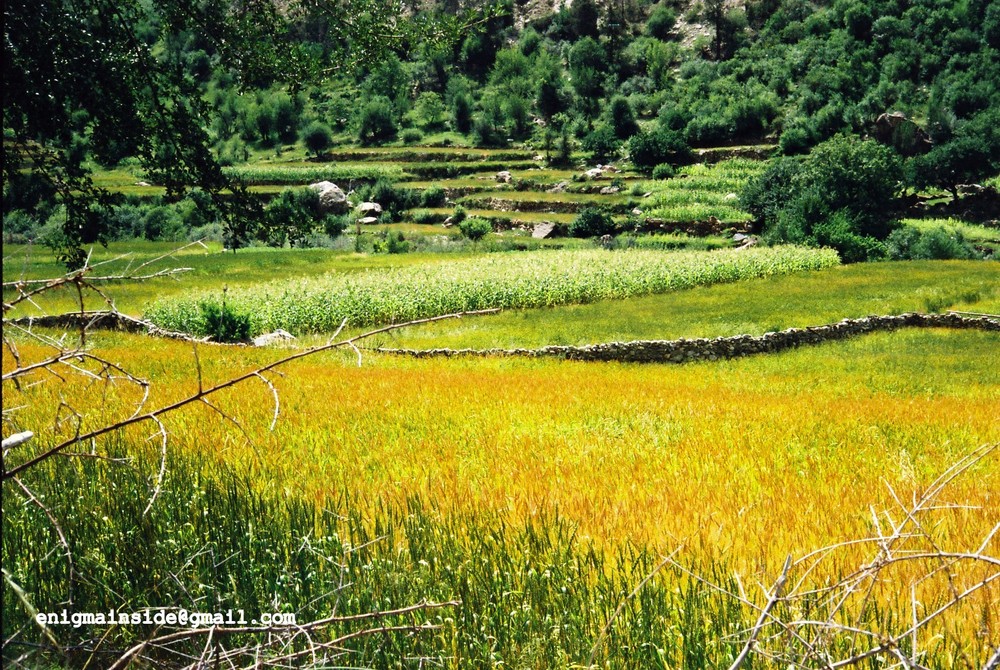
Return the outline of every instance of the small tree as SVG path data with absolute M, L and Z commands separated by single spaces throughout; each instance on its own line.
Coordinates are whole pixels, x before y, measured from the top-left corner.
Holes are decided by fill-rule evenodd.
M 650 36 L 661 40 L 665 40 L 669 39 L 676 23 L 677 17 L 676 12 L 671 8 L 663 4 L 658 4 L 652 11 L 646 24 L 646 34 Z
M 612 234 L 616 232 L 615 224 L 610 214 L 598 208 L 589 207 L 582 210 L 578 216 L 570 224 L 568 230 L 570 236 L 580 238 L 588 238 Z
M 375 144 L 390 140 L 395 137 L 397 130 L 395 115 L 391 102 L 385 96 L 377 96 L 369 101 L 362 109 L 360 114 L 358 135 L 360 142 L 364 145 Z
M 632 136 L 629 142 L 629 155 L 634 165 L 641 170 L 649 170 L 663 163 L 669 163 L 673 165 L 680 165 L 690 163 L 692 156 L 690 148 L 684 140 L 680 133 L 662 128 L 648 133 L 640 132 Z
M 928 154 L 912 158 L 907 167 L 909 182 L 919 189 L 935 186 L 947 189 L 957 202 L 959 198 L 958 185 L 975 182 L 995 174 L 1000 170 L 1000 111 L 992 110 L 977 115 L 972 121 L 960 126 L 951 141 L 936 145 Z
M 303 133 L 303 141 L 308 151 L 317 157 L 323 152 L 332 146 L 333 139 L 331 129 L 325 124 L 319 121 L 314 121 L 307 126 Z
M 489 221 L 476 217 L 472 217 L 462 220 L 459 224 L 459 229 L 463 236 L 475 242 L 480 240 L 493 230 L 492 226 Z
M 840 136 L 817 146 L 805 160 L 786 158 L 774 163 L 758 177 L 750 182 L 741 195 L 742 204 L 763 223 L 765 236 L 772 241 L 810 244 L 835 248 L 848 263 L 883 257 L 886 251 L 883 241 L 897 225 L 896 216 L 902 173 L 901 160 L 892 150 L 873 141 Z
M 622 140 L 626 140 L 637 133 L 640 129 L 636 120 L 636 116 L 632 105 L 626 97 L 620 95 L 612 98 L 609 108 L 610 121 L 616 137 Z
M 472 130 L 472 111 L 471 104 L 467 95 L 462 93 L 455 97 L 452 106 L 452 118 L 454 130 L 461 134 L 466 135 Z
M 618 151 L 622 143 L 616 135 L 613 129 L 607 125 L 600 125 L 583 139 L 582 145 L 585 150 L 591 153 L 592 159 L 602 161 L 613 158 Z
M 442 125 L 447 110 L 444 103 L 438 94 L 430 91 L 425 91 L 420 94 L 415 103 L 414 108 L 414 112 L 420 125 L 426 130 L 433 130 L 438 128 Z

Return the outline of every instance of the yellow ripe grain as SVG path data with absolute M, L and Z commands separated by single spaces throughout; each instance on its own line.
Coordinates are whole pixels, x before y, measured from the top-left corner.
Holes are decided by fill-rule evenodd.
M 889 487 L 907 501 L 961 455 L 982 444 L 1000 442 L 1000 396 L 988 377 L 980 384 L 928 378 L 926 391 L 901 389 L 875 370 L 823 367 L 831 353 L 819 347 L 770 358 L 681 366 L 601 364 L 506 360 L 407 360 L 370 355 L 359 370 L 343 356 L 327 355 L 297 362 L 273 380 L 280 391 L 281 413 L 275 432 L 269 433 L 271 393 L 261 382 L 250 382 L 212 401 L 234 420 L 229 422 L 202 405 L 167 419 L 173 449 L 194 449 L 248 470 L 266 484 L 323 502 L 346 490 L 365 509 L 418 496 L 449 515 L 496 509 L 516 522 L 555 511 L 578 525 L 579 537 L 609 548 L 632 542 L 665 551 L 682 544 L 689 561 L 721 559 L 743 573 L 773 574 L 788 553 L 799 556 L 822 546 L 871 534 L 871 508 L 902 517 Z M 995 457 L 949 487 L 946 499 L 969 507 L 945 517 L 935 531 L 952 546 L 975 546 L 1000 517 L 1000 468 Z M 156 381 L 153 403 L 168 402 L 194 390 L 188 346 L 118 337 L 108 354 Z M 202 347 L 201 362 L 207 385 L 277 357 L 278 352 Z M 72 393 L 72 385 L 49 383 L 32 390 L 32 406 L 20 416 L 21 423 L 43 422 L 41 409 Z M 125 396 L 113 390 L 85 414 L 90 423 L 124 411 Z M 961 378 L 978 379 L 974 364 L 982 352 L 970 351 L 953 365 Z M 845 568 L 863 554 L 850 552 L 829 570 Z M 865 345 L 844 343 L 840 351 L 858 352 Z

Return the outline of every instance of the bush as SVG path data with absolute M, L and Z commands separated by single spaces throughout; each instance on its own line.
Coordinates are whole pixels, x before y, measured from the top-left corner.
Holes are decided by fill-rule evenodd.
M 820 199 L 828 213 L 845 208 L 857 225 L 859 234 L 884 240 L 895 226 L 895 213 L 899 205 L 898 195 L 903 179 L 902 163 L 894 152 L 872 140 L 861 140 L 845 136 L 839 136 L 817 146 L 804 162 L 802 173 L 793 179 L 793 188 L 800 193 L 812 189 Z
M 819 145 L 804 161 L 788 158 L 776 161 L 758 177 L 750 181 L 741 194 L 741 202 L 764 226 L 765 239 L 774 242 L 806 243 L 834 247 L 848 263 L 884 257 L 886 247 L 882 242 L 896 226 L 897 192 L 900 187 L 902 172 L 900 160 L 891 150 L 872 141 L 838 137 Z
M 786 155 L 791 155 L 802 154 L 808 151 L 809 147 L 813 145 L 813 135 L 810 130 L 800 125 L 796 126 L 793 125 L 785 129 L 782 133 L 779 140 L 779 147 L 782 153 Z
M 852 219 L 850 213 L 844 210 L 839 210 L 820 222 L 813 225 L 811 242 L 816 246 L 823 246 L 833 248 L 837 250 L 843 262 L 850 263 L 880 260 L 884 258 L 886 254 L 885 244 L 874 237 L 862 235 L 857 232 L 859 228 L 857 222 Z
M 307 150 L 317 157 L 332 145 L 333 141 L 332 131 L 327 125 L 319 121 L 314 121 L 307 126 L 303 132 L 302 138 Z
M 374 249 L 376 253 L 380 253 L 397 254 L 409 252 L 409 245 L 401 231 L 391 230 L 386 233 L 384 238 L 380 240 L 376 240 L 374 244 Z
M 309 188 L 285 189 L 265 207 L 264 223 L 260 232 L 260 239 L 271 246 L 282 247 L 287 240 L 293 246 L 300 243 L 318 227 L 323 217 L 319 205 L 319 196 L 317 192 Z
M 453 225 L 458 225 L 462 223 L 467 218 L 467 214 L 465 208 L 458 204 L 455 208 L 451 217 Z
M 463 236 L 473 241 L 478 241 L 484 237 L 493 230 L 492 225 L 484 219 L 476 217 L 465 218 L 459 225 L 459 228 Z
M 397 188 L 391 180 L 382 178 L 377 181 L 372 185 L 358 189 L 356 193 L 361 200 L 375 202 L 381 205 L 388 218 L 394 221 L 398 221 L 404 211 L 419 204 L 419 197 L 418 192 L 408 189 Z
M 221 305 L 213 302 L 201 302 L 199 306 L 204 325 L 204 332 L 217 342 L 247 342 L 250 338 L 251 324 L 249 315 L 236 313 L 223 301 Z
M 40 227 L 40 223 L 25 211 L 17 209 L 4 213 L 3 220 L 3 242 L 20 244 L 27 243 L 33 240 L 37 237 L 37 232 Z
M 471 103 L 467 95 L 463 94 L 459 94 L 454 99 L 452 106 L 452 120 L 455 131 L 461 134 L 466 135 L 472 130 L 472 108 Z
M 639 132 L 639 128 L 636 118 L 635 112 L 629 100 L 623 96 L 619 95 L 612 98 L 609 108 L 609 114 L 611 123 L 615 136 L 621 140 L 626 140 Z
M 678 132 L 661 128 L 650 133 L 639 132 L 629 140 L 629 155 L 634 165 L 641 170 L 650 170 L 661 163 L 669 163 L 673 165 L 680 165 L 689 163 L 692 159 L 692 154 L 690 149 Z
M 686 127 L 685 133 L 686 141 L 695 146 L 715 146 L 733 139 L 735 132 L 735 126 L 719 110 L 715 112 L 693 118 Z
M 433 186 L 424 190 L 420 196 L 421 206 L 430 208 L 443 206 L 447 199 L 446 192 L 444 188 L 440 186 Z
M 653 168 L 652 175 L 653 179 L 659 180 L 672 178 L 676 172 L 674 167 L 668 163 L 662 163 Z
M 601 125 L 596 128 L 583 139 L 582 144 L 583 149 L 591 154 L 592 160 L 599 161 L 604 161 L 613 158 L 617 153 L 622 143 L 616 135 L 613 129 L 609 126 L 605 125 Z
M 401 138 L 404 144 L 411 145 L 420 142 L 423 138 L 423 134 L 419 129 L 413 128 L 405 129 L 401 134 Z
M 419 209 L 412 212 L 411 216 L 414 223 L 428 225 L 439 223 L 441 220 L 441 215 L 425 209 Z
M 394 111 L 390 100 L 382 96 L 376 96 L 363 107 L 360 114 L 358 136 L 360 142 L 364 145 L 376 144 L 390 140 L 396 136 L 397 129 Z
M 351 216 L 348 214 L 338 216 L 330 214 L 323 219 L 323 230 L 325 234 L 331 238 L 337 238 L 347 229 Z
M 910 226 L 904 226 L 891 233 L 886 240 L 887 256 L 893 260 L 926 260 L 971 259 L 980 258 L 981 254 L 958 231 L 940 227 L 922 231 Z
M 591 238 L 615 233 L 615 226 L 611 215 L 600 209 L 589 207 L 582 210 L 578 216 L 570 223 L 568 230 L 569 236 L 580 238 Z
M 646 34 L 650 36 L 661 40 L 665 40 L 669 39 L 677 20 L 676 12 L 671 8 L 663 4 L 660 4 L 654 7 L 646 24 Z
M 740 194 L 740 205 L 754 216 L 758 223 L 770 224 L 777 221 L 779 211 L 787 204 L 792 185 L 793 178 L 802 170 L 801 160 L 790 158 L 779 158 L 770 162 L 765 170 L 747 183 Z
M 145 216 L 143 236 L 148 240 L 178 241 L 184 238 L 184 227 L 179 215 L 173 207 L 162 205 L 150 210 Z

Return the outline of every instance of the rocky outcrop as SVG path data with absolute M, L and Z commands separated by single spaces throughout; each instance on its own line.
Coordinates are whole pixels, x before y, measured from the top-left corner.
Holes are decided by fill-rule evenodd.
M 975 329 L 1000 333 L 1000 317 L 986 316 L 963 316 L 955 313 L 941 314 L 906 313 L 901 315 L 873 316 L 856 319 L 845 319 L 836 323 L 817 327 L 793 328 L 777 332 L 770 332 L 760 336 L 740 335 L 733 337 L 617 342 L 584 346 L 550 346 L 534 349 L 442 349 L 420 350 L 378 348 L 379 352 L 418 357 L 484 356 L 489 357 L 553 357 L 571 360 L 588 361 L 654 363 L 680 363 L 729 359 L 756 354 L 776 352 L 800 346 L 844 339 L 868 333 L 911 327 Z

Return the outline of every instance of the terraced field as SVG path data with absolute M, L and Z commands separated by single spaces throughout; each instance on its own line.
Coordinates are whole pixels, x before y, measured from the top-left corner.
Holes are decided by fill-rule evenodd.
M 398 147 L 331 151 L 328 162 L 268 160 L 236 169 L 267 194 L 327 177 L 355 187 L 381 177 L 413 191 L 445 190 L 444 205 L 405 210 L 399 220 L 360 227 L 362 241 L 402 233 L 407 253 L 360 252 L 353 227 L 330 249 L 190 247 L 148 267 L 183 266 L 190 271 L 141 283 L 108 282 L 86 296 L 85 309 L 117 308 L 168 327 L 204 334 L 216 312 L 247 320 L 253 334 L 281 327 L 298 337 L 273 347 L 215 346 L 100 330 L 87 333 L 87 351 L 119 365 L 95 394 L 102 369 L 74 359 L 51 375 L 16 384 L 6 377 L 15 367 L 43 360 L 71 334 L 21 323 L 3 355 L 5 405 L 39 436 L 4 458 L 10 468 L 75 435 L 132 415 L 147 388 L 120 372 L 151 382 L 145 409 L 166 407 L 242 374 L 248 381 L 131 427 L 96 436 L 79 459 L 53 458 L 24 473 L 25 483 L 60 520 L 65 546 L 41 507 L 4 486 L 4 573 L 47 607 L 73 599 L 77 608 L 209 607 L 294 612 L 302 619 L 392 610 L 426 600 L 441 602 L 418 635 L 405 626 L 351 644 L 350 664 L 369 667 L 534 668 L 719 668 L 734 662 L 784 569 L 793 591 L 772 610 L 814 645 L 842 658 L 886 639 L 907 651 L 916 644 L 922 667 L 983 668 L 1000 643 L 992 562 L 967 560 L 969 552 L 996 554 L 1000 381 L 989 352 L 998 349 L 996 332 L 929 329 L 874 334 L 749 358 L 668 365 L 481 358 L 412 359 L 376 352 L 376 348 L 507 348 L 767 333 L 877 314 L 1000 311 L 1000 273 L 991 261 L 935 261 L 840 265 L 833 251 L 788 247 L 733 250 L 731 231 L 747 224 L 735 195 L 763 164 L 719 154 L 661 181 L 622 171 L 585 179 L 584 169 L 548 170 L 525 151 Z M 531 239 L 531 229 L 541 221 L 567 225 L 586 207 L 602 208 L 630 229 L 605 249 L 587 239 Z M 343 338 L 369 327 L 483 307 L 502 311 L 391 330 L 351 347 L 314 353 L 347 318 Z M 168 243 L 120 242 L 93 254 L 101 273 L 114 274 L 164 256 Z M 10 246 L 4 254 L 4 280 L 55 277 L 60 266 L 48 250 Z M 20 316 L 81 310 L 69 284 L 16 306 Z M 458 208 L 492 222 L 495 233 L 473 243 L 443 221 Z M 942 473 L 972 454 L 977 458 L 915 515 L 906 512 Z M 144 197 L 158 192 L 127 169 L 101 175 L 102 185 Z M 84 626 L 70 635 L 129 646 L 145 631 Z M 861 565 L 883 570 L 831 598 L 824 591 Z M 802 641 L 769 623 L 759 643 L 784 651 Z M 984 245 L 995 242 L 991 229 L 951 220 L 945 224 Z M 4 598 L 4 621 L 31 627 L 16 598 Z M 910 557 L 947 551 L 950 570 Z M 912 640 L 906 628 L 951 603 Z M 669 232 L 695 223 L 715 234 L 699 237 Z M 202 640 L 179 652 L 200 654 Z M 899 538 L 873 542 L 893 528 Z

